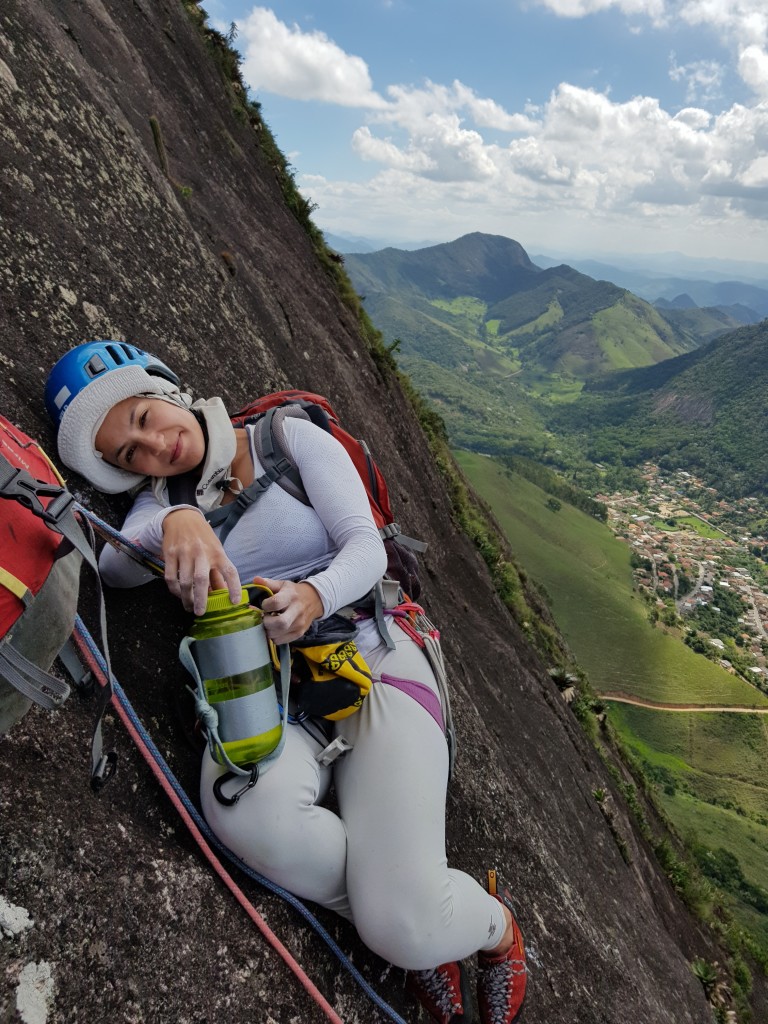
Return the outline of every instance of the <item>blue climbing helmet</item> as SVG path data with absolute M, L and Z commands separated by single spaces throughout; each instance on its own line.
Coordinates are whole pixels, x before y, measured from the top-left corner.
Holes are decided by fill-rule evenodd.
M 144 477 L 113 466 L 104 461 L 95 447 L 95 436 L 109 410 L 124 399 L 142 395 L 169 400 L 187 409 L 192 400 L 181 392 L 178 377 L 162 360 L 130 344 L 109 340 L 100 340 L 78 345 L 61 357 L 50 372 L 45 388 L 46 407 L 58 430 L 58 448 L 62 462 L 85 477 L 99 489 L 107 493 L 121 493 L 144 481 Z
M 149 374 L 164 378 L 179 387 L 179 380 L 176 374 L 158 358 L 128 343 L 106 340 L 89 342 L 76 346 L 59 359 L 50 372 L 45 388 L 45 402 L 47 410 L 57 428 L 61 425 L 62 418 L 71 401 L 94 380 L 111 371 L 131 366 L 139 367 Z

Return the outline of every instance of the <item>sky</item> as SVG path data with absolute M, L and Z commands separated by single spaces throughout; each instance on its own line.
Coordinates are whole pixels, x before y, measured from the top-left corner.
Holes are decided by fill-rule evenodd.
M 327 233 L 394 244 L 446 242 L 474 230 L 503 235 L 519 241 L 529 253 L 593 255 L 679 251 L 688 255 L 768 262 L 768 0 L 274 0 L 268 7 L 238 0 L 202 0 L 213 24 L 224 32 L 235 22 L 244 78 L 291 165 L 301 192 L 317 206 L 313 220 Z

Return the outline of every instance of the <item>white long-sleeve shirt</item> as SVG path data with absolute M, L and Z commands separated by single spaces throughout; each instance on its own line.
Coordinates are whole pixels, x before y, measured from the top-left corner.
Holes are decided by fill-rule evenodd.
M 223 544 L 226 552 L 236 567 L 243 583 L 249 582 L 257 575 L 273 578 L 310 581 L 320 595 L 326 616 L 361 599 L 384 573 L 387 559 L 384 547 L 372 517 L 365 488 L 346 450 L 328 433 L 304 419 L 286 418 L 284 425 L 286 441 L 312 506 L 305 506 L 274 483 L 240 519 Z M 123 525 L 123 533 L 160 557 L 162 553 L 162 523 L 170 508 L 161 504 L 149 488 L 138 495 Z M 100 569 L 106 584 L 119 587 L 131 587 L 147 581 L 151 576 L 130 558 L 107 545 L 100 558 Z M 252 426 L 247 428 L 256 479 L 265 472 L 254 450 Z

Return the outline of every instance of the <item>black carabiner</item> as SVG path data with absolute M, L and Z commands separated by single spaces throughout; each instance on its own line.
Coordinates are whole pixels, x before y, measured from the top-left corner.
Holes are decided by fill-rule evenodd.
M 233 778 L 237 777 L 235 773 L 231 771 L 226 772 L 217 779 L 213 786 L 213 792 L 216 799 L 222 806 L 232 806 L 236 804 L 244 793 L 253 788 L 258 780 L 259 774 L 259 767 L 256 763 L 250 771 L 249 779 L 244 786 L 230 797 L 223 794 L 222 789 L 223 784 Z

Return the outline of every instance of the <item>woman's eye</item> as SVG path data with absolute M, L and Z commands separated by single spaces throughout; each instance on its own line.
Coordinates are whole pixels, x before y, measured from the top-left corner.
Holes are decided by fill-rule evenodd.
M 139 417 L 139 424 L 142 429 L 146 426 L 146 423 L 148 415 L 148 411 L 145 410 Z
M 135 446 L 131 446 L 125 453 L 125 459 L 126 463 L 130 464 L 132 460 L 133 456 L 135 452 Z

